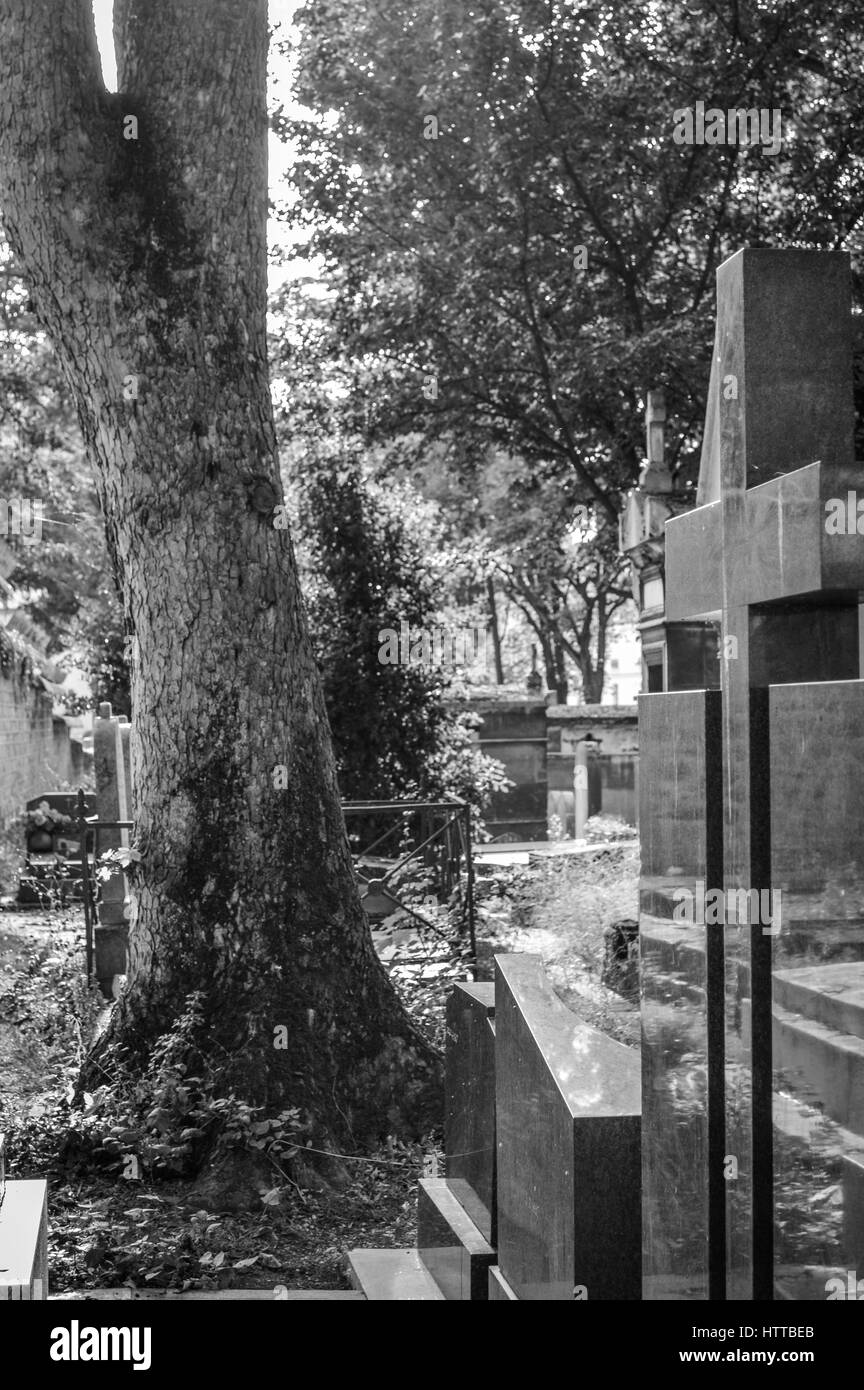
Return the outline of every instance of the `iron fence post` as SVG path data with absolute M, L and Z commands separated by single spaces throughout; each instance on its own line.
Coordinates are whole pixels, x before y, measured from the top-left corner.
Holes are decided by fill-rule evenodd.
M 471 806 L 466 803 L 462 809 L 465 826 L 466 886 L 466 897 L 472 976 L 476 981 L 477 975 L 477 957 L 475 923 L 474 884 L 474 873 L 471 840 Z

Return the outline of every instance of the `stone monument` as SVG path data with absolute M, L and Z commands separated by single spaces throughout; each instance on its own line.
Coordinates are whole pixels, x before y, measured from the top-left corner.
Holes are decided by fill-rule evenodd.
M 640 908 L 643 1014 L 643 1238 L 646 1299 L 826 1299 L 836 1279 L 864 1266 L 864 800 L 864 690 L 859 597 L 864 588 L 864 515 L 857 530 L 858 495 L 864 512 L 864 467 L 854 462 L 850 270 L 844 252 L 743 250 L 718 268 L 716 336 L 696 509 L 666 523 L 666 623 L 720 625 L 720 689 L 684 689 L 670 670 L 669 693 L 640 696 L 642 879 Z

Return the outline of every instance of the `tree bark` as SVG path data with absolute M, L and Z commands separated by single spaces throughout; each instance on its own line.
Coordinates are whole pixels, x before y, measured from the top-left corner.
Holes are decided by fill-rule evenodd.
M 88 0 L 0 0 L 0 198 L 7 228 L 73 391 L 89 456 L 95 465 L 109 544 L 120 576 L 128 629 L 138 640 L 132 679 L 135 833 L 129 982 L 108 1034 L 142 1056 L 193 990 L 204 989 L 212 1046 L 225 1052 L 224 1084 L 271 1113 L 296 1104 L 330 1137 L 357 1144 L 373 1134 L 428 1122 L 437 1094 L 438 1060 L 414 1030 L 375 955 L 357 894 L 339 800 L 326 716 L 307 632 L 289 534 L 273 525 L 281 493 L 266 357 L 266 0 L 121 0 L 114 5 L 120 96 L 105 93 Z M 288 1027 L 288 1049 L 273 1046 L 278 1027 Z M 286 767 L 286 788 L 276 787 L 278 765 Z

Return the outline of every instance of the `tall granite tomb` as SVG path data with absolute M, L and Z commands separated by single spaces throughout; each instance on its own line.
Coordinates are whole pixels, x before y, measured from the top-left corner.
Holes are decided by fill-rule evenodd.
M 706 622 L 706 646 L 720 655 L 704 689 L 684 689 L 670 670 L 671 692 L 640 696 L 642 871 L 640 914 L 643 1009 L 643 1193 L 644 1297 L 651 1299 L 815 1300 L 833 1297 L 850 1270 L 864 1272 L 864 689 L 861 635 L 864 508 L 864 466 L 854 463 L 850 278 L 846 254 L 744 249 L 718 269 L 716 335 L 696 509 L 666 524 L 667 622 Z

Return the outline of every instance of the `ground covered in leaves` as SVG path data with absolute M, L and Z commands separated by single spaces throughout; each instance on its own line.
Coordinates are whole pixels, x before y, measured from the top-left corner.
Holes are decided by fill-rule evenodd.
M 436 1170 L 440 1159 L 435 1136 L 420 1144 L 387 1143 L 373 1154 L 347 1164 L 354 1178 L 345 1190 L 315 1193 L 277 1176 L 258 1213 L 221 1215 L 199 1209 L 188 1182 L 155 1177 L 118 1157 L 110 1166 L 76 1172 L 61 1161 L 60 1150 L 71 1119 L 72 1089 L 87 1039 L 106 1002 L 85 984 L 82 913 L 69 910 L 0 913 L 0 1129 L 7 1130 L 10 1176 L 49 1178 L 49 1264 L 52 1292 L 124 1285 L 181 1290 L 253 1288 L 346 1288 L 345 1252 L 355 1246 L 410 1246 L 414 1241 L 417 1179 Z M 406 990 L 410 1007 L 429 1033 L 440 1041 L 443 1002 L 454 978 L 466 976 L 459 949 L 446 956 L 446 943 L 437 938 L 431 947 L 416 939 L 399 942 L 398 960 L 410 962 Z

